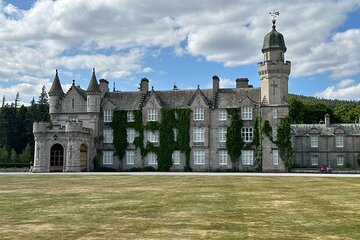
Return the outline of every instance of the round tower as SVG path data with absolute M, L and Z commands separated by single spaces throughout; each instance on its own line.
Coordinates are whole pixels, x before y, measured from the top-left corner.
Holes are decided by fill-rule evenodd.
M 275 26 L 276 19 L 273 18 L 273 22 L 272 31 L 265 35 L 263 43 L 262 51 L 264 55 L 264 61 L 258 64 L 258 70 L 260 78 L 261 84 L 261 100 L 262 104 L 279 104 L 286 105 L 288 101 L 288 82 L 290 71 L 291 65 L 290 61 L 284 61 L 284 54 L 287 49 L 285 45 L 284 37 L 280 32 L 276 31 L 276 24 Z
M 52 114 L 61 113 L 61 101 L 64 95 L 64 93 L 62 89 L 58 74 L 58 70 L 56 68 L 56 71 L 54 79 L 51 87 L 49 93 L 48 91 L 49 99 L 49 111 L 50 115 Z
M 95 72 L 95 68 L 93 68 L 93 71 L 91 79 L 88 87 L 86 92 L 87 98 L 87 112 L 92 113 L 100 113 L 100 101 L 101 91 L 98 83 L 96 77 Z

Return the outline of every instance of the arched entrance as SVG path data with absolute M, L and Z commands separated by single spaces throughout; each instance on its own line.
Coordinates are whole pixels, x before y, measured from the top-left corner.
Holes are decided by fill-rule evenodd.
M 61 144 L 56 144 L 52 146 L 50 154 L 50 172 L 56 172 L 63 171 L 64 157 L 64 149 Z
M 87 149 L 86 145 L 82 144 L 80 146 L 80 165 L 81 171 L 87 171 Z

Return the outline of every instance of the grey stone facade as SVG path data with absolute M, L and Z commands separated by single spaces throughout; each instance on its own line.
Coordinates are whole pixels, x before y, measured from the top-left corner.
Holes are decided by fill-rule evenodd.
M 258 64 L 258 68 L 261 88 L 253 88 L 245 77 L 236 79 L 236 88 L 220 88 L 220 80 L 216 75 L 212 79 L 212 89 L 179 90 L 174 86 L 174 90 L 160 91 L 149 89 L 149 81 L 145 78 L 140 81 L 140 91 L 109 91 L 108 81 L 104 79 L 97 81 L 94 69 L 87 89 L 82 89 L 74 83 L 67 92 L 63 92 L 57 70 L 49 93 L 51 123 L 35 123 L 33 129 L 35 141 L 34 172 L 65 171 L 90 171 L 94 169 L 94 158 L 97 157 L 99 166 L 111 167 L 121 172 L 136 167 L 156 166 L 156 155 L 149 153 L 144 157 L 131 141 L 140 134 L 133 129 L 127 129 L 129 142 L 125 155 L 122 160 L 115 154 L 111 124 L 113 110 L 124 110 L 128 112 L 130 122 L 132 112 L 139 109 L 142 113 L 144 126 L 148 121 L 161 121 L 161 108 L 191 109 L 190 124 L 190 166 L 193 171 L 225 171 L 235 168 L 239 171 L 255 171 L 255 146 L 251 145 L 254 135 L 254 126 L 257 118 L 268 122 L 274 131 L 282 119 L 288 116 L 288 85 L 291 63 L 283 59 L 286 49 L 283 36 L 274 29 L 265 36 L 262 51 L 264 55 L 264 61 Z M 297 166 L 313 167 L 322 164 L 358 166 L 356 161 L 360 147 L 360 124 L 329 125 L 328 119 L 327 124 L 309 125 L 292 125 L 292 134 L 295 162 Z M 231 161 L 226 148 L 226 131 L 231 122 L 225 109 L 239 108 L 243 122 L 243 141 L 249 145 L 236 162 Z M 278 148 L 267 136 L 263 135 L 261 147 L 262 153 L 262 172 L 285 172 L 285 166 L 279 155 Z M 185 166 L 185 152 L 174 152 L 172 171 L 182 171 Z M 144 131 L 144 145 L 151 140 L 155 146 L 161 144 L 158 132 Z M 311 145 L 310 136 L 318 136 L 318 146 Z M 343 137 L 342 148 L 339 145 L 338 135 Z M 276 130 L 271 135 L 276 140 Z

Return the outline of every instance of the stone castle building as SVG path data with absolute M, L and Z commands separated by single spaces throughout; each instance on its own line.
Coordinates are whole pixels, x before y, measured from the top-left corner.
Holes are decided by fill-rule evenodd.
M 134 122 L 135 111 L 142 113 L 142 125 L 162 121 L 161 109 L 190 109 L 189 141 L 190 153 L 188 157 L 184 151 L 174 150 L 172 154 L 172 165 L 170 170 L 181 171 L 188 166 L 194 171 L 213 171 L 235 169 L 239 171 L 250 171 L 258 169 L 257 148 L 252 143 L 255 137 L 255 123 L 258 118 L 269 123 L 272 129 L 271 138 L 263 135 L 260 147 L 262 152 L 260 160 L 261 170 L 265 172 L 285 172 L 285 166 L 280 156 L 278 146 L 271 140 L 276 140 L 276 129 L 281 120 L 288 115 L 288 85 L 291 63 L 285 60 L 286 47 L 283 35 L 277 31 L 273 20 L 272 30 L 264 38 L 262 50 L 264 59 L 257 65 L 261 84 L 260 89 L 250 86 L 247 78 L 236 79 L 236 88 L 220 88 L 220 80 L 216 75 L 212 79 L 212 89 L 178 90 L 175 85 L 173 90 L 159 91 L 149 88 L 149 81 L 145 78 L 141 79 L 139 91 L 128 92 L 124 91 L 109 91 L 108 81 L 101 78 L 98 84 L 94 68 L 87 90 L 83 89 L 73 83 L 69 90 L 64 94 L 57 71 L 49 93 L 50 101 L 50 123 L 34 123 L 33 130 L 35 139 L 34 172 L 65 171 L 90 171 L 94 169 L 94 158 L 98 160 L 97 165 L 113 168 L 120 171 L 129 170 L 135 167 L 143 168 L 149 166 L 157 168 L 157 154 L 150 150 L 144 155 L 135 141 L 139 135 L 143 135 L 143 145 L 161 146 L 162 142 L 158 130 L 146 129 L 141 133 L 130 127 L 126 128 L 127 146 L 121 159 L 114 148 L 114 131 L 112 125 L 114 111 L 119 110 L 126 111 L 128 123 Z M 349 160 L 354 167 L 360 144 L 360 125 L 330 125 L 329 119 L 325 119 L 325 124 L 313 125 L 292 125 L 292 134 L 295 163 L 302 166 L 313 166 L 321 164 L 344 164 Z M 227 109 L 238 109 L 242 122 L 241 137 L 246 146 L 241 151 L 240 157 L 232 162 L 226 147 L 227 130 L 231 122 Z M 173 133 L 175 142 L 179 130 L 174 128 Z

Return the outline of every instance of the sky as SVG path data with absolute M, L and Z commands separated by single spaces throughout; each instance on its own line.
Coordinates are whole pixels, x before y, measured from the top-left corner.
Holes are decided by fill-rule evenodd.
M 289 84 L 289 93 L 322 98 L 360 100 L 360 0 L 299 0 L 295 1 L 241 0 L 224 0 L 220 1 L 202 0 L 185 0 L 179 1 L 155 0 L 0 0 L 0 97 L 5 96 L 7 102 L 13 102 L 18 91 L 21 102 L 28 105 L 33 97 L 37 100 L 43 85 L 49 90 L 57 68 L 65 93 L 74 79 L 78 85 L 86 89 L 94 67 L 98 79 L 104 78 L 109 80 L 111 91 L 114 85 L 117 91 L 137 91 L 141 77 L 147 77 L 155 90 L 171 90 L 175 83 L 179 89 L 202 88 L 211 88 L 212 76 L 219 75 L 221 88 L 235 87 L 235 78 L 247 77 L 255 88 L 261 85 L 256 65 L 264 59 L 261 50 L 264 36 L 271 31 L 271 17 L 268 13 L 275 10 L 280 12 L 275 28 L 283 34 L 287 50 L 284 59 L 292 62 Z

